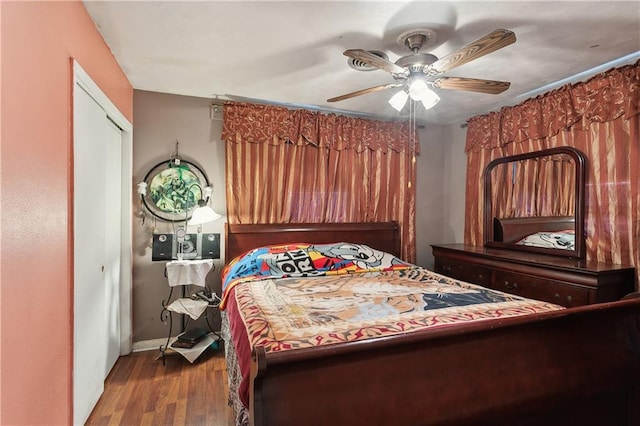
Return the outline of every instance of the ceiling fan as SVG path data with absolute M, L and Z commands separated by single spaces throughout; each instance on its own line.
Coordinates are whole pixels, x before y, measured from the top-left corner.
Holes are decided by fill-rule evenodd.
M 469 91 L 490 94 L 500 94 L 509 88 L 509 82 L 458 77 L 450 77 L 442 76 L 445 72 L 516 42 L 515 34 L 510 30 L 498 29 L 454 52 L 440 59 L 431 54 L 419 52 L 426 46 L 433 43 L 435 32 L 429 29 L 420 29 L 405 32 L 399 36 L 398 43 L 413 53 L 400 58 L 394 62 L 389 61 L 383 52 L 358 49 L 351 49 L 344 52 L 353 68 L 363 70 L 372 70 L 379 69 L 390 73 L 397 82 L 371 87 L 328 99 L 327 102 L 336 102 L 362 95 L 394 88 L 402 88 L 388 101 L 396 110 L 401 111 L 409 98 L 422 103 L 427 110 L 432 107 L 441 99 L 431 88 Z

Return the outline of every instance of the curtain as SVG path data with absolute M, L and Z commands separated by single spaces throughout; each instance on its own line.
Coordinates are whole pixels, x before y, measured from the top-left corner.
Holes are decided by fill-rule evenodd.
M 226 143 L 227 216 L 230 223 L 260 223 L 353 222 L 396 221 L 400 224 L 403 259 L 415 263 L 415 155 L 418 150 L 417 135 L 407 122 L 382 122 L 273 106 L 244 103 L 225 103 L 222 138 Z
M 491 193 L 492 205 L 491 211 L 498 217 L 503 218 L 541 216 L 569 216 L 574 214 L 575 198 L 575 166 L 569 156 L 557 155 L 523 160 L 499 165 L 493 168 L 491 175 L 492 186 L 495 190 Z
M 585 82 L 566 86 L 513 107 L 505 107 L 501 111 L 473 118 L 469 121 L 466 146 L 467 158 L 466 212 L 465 221 L 465 242 L 474 245 L 483 245 L 482 174 L 485 166 L 494 158 L 561 146 L 571 146 L 583 152 L 587 159 L 586 229 L 587 258 L 601 262 L 626 263 L 634 265 L 639 274 L 640 262 L 638 248 L 640 244 L 640 62 L 614 69 L 598 75 Z

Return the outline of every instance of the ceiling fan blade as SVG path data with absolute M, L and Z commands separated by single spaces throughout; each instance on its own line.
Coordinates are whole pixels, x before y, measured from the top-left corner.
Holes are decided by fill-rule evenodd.
M 340 101 L 362 95 L 366 94 L 380 91 L 396 87 L 404 86 L 404 83 L 391 83 L 389 84 L 376 86 L 365 89 L 360 90 L 336 97 L 328 99 L 327 102 L 335 102 Z
M 351 58 L 358 60 L 374 67 L 388 72 L 394 75 L 408 76 L 409 72 L 408 70 L 374 54 L 365 50 L 359 49 L 351 49 L 346 51 L 342 54 Z
M 510 87 L 510 82 L 466 78 L 454 77 L 441 77 L 432 82 L 433 86 L 437 88 L 469 91 L 488 94 L 498 94 L 503 92 Z
M 490 53 L 507 46 L 515 42 L 516 38 L 515 34 L 511 31 L 503 29 L 498 29 L 464 47 L 436 61 L 429 66 L 429 69 L 439 73 L 445 72 Z

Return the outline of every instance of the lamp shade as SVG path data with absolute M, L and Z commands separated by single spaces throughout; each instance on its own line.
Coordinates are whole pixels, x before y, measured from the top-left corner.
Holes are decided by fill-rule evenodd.
M 433 91 L 427 88 L 424 92 L 423 90 L 421 101 L 425 109 L 429 109 L 436 105 L 440 100 L 440 97 Z
M 420 78 L 416 78 L 410 83 L 409 90 L 409 94 L 411 98 L 415 101 L 420 101 L 424 95 L 429 89 L 424 79 Z
M 188 225 L 199 225 L 217 220 L 217 219 L 221 218 L 221 215 L 217 213 L 210 207 L 205 205 L 201 205 L 194 210 L 191 218 L 188 222 Z
M 403 109 L 409 97 L 415 101 L 420 101 L 427 110 L 436 105 L 441 100 L 437 93 L 430 89 L 424 79 L 420 78 L 415 78 L 409 85 L 408 92 L 404 89 L 399 91 L 390 98 L 388 102 L 391 106 L 399 112 Z
M 403 90 L 401 90 L 398 92 L 389 99 L 388 103 L 398 112 L 402 110 L 408 98 L 408 94 Z

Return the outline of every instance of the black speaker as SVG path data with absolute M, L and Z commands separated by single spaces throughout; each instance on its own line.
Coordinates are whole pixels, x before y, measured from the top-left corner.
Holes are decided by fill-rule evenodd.
M 216 233 L 202 233 L 201 250 L 201 259 L 220 259 L 220 234 Z
M 173 256 L 173 234 L 153 234 L 152 255 L 152 261 L 168 260 L 172 260 Z

